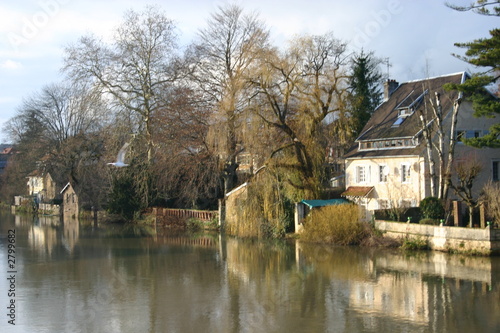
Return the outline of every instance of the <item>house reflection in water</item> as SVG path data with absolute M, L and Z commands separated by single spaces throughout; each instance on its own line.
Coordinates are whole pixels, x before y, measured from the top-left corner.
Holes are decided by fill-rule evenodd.
M 429 322 L 429 293 L 428 286 L 422 281 L 421 277 L 406 273 L 395 275 L 393 272 L 379 275 L 374 283 L 360 283 L 354 284 L 350 299 L 350 304 L 353 308 L 367 312 L 377 312 L 381 315 L 386 314 L 390 314 L 394 319 L 407 320 L 414 322 L 423 324 Z
M 36 250 L 37 253 L 43 257 L 51 257 L 53 250 L 58 243 L 57 231 L 56 227 L 60 224 L 59 217 L 45 216 L 41 216 L 39 217 L 35 217 L 35 220 L 32 224 L 28 232 L 28 241 L 31 247 Z
M 70 252 L 68 253 L 73 253 L 74 248 L 79 238 L 79 230 L 80 224 L 78 218 L 73 218 L 69 219 L 65 219 L 63 222 L 63 231 L 62 240 L 63 246 Z
M 498 288 L 497 282 L 499 269 L 497 260 L 485 257 L 458 256 L 434 251 L 419 253 L 412 257 L 400 252 L 391 253 L 386 251 L 376 252 L 354 258 L 357 252 L 352 249 L 302 245 L 298 242 L 296 252 L 297 267 L 302 270 L 313 267 L 316 272 L 333 282 L 325 291 L 325 311 L 329 322 L 353 322 L 353 317 L 363 316 L 363 329 L 379 329 L 377 320 L 371 321 L 367 318 L 381 318 L 386 317 L 401 323 L 410 322 L 418 326 L 439 327 L 457 313 L 468 313 L 472 304 L 457 304 L 452 300 L 465 284 L 477 296 L 474 306 L 475 312 L 492 311 L 488 298 L 492 289 Z M 342 298 L 349 303 L 349 313 L 340 313 L 336 310 L 341 305 L 337 302 Z M 450 318 L 445 314 L 450 313 Z

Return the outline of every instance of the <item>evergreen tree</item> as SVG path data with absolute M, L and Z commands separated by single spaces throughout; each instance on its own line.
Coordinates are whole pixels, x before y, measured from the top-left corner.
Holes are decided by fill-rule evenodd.
M 374 110 L 380 103 L 382 99 L 382 94 L 380 86 L 382 76 L 378 68 L 380 61 L 374 57 L 372 52 L 366 54 L 362 49 L 359 54 L 355 54 L 352 60 L 351 67 L 350 85 L 351 95 L 351 112 L 353 124 L 353 129 L 356 136 L 359 135 L 362 129 L 369 119 Z
M 473 103 L 474 115 L 478 117 L 488 117 L 493 118 L 500 113 L 500 103 L 498 99 L 493 97 L 488 90 L 488 86 L 497 85 L 498 75 L 500 68 L 500 29 L 494 29 L 490 31 L 490 38 L 485 38 L 479 39 L 466 43 L 455 43 L 455 46 L 466 49 L 465 56 L 455 55 L 454 56 L 480 68 L 485 68 L 485 70 L 472 76 L 473 77 L 462 84 L 447 85 L 446 88 L 460 91 L 464 93 L 466 98 Z M 500 123 L 496 123 L 490 127 L 488 134 L 480 138 L 462 139 L 465 143 L 471 146 L 479 148 L 484 147 L 500 147 Z M 497 6 L 493 10 L 498 11 Z M 479 5 L 483 2 L 478 1 Z
M 107 209 L 109 213 L 117 214 L 126 221 L 131 221 L 136 213 L 139 212 L 142 207 L 139 201 L 139 197 L 133 180 L 130 174 L 122 173 L 115 176 L 113 180 Z
M 476 1 L 464 6 L 456 5 L 450 3 L 446 3 L 446 6 L 458 11 L 472 11 L 479 14 L 487 16 L 500 16 L 500 0 L 478 0 Z

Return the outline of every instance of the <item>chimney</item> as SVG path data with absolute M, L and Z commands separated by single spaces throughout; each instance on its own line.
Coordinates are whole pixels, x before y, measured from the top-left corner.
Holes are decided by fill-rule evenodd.
M 396 80 L 390 79 L 389 79 L 385 82 L 384 83 L 384 101 L 387 101 L 395 90 L 396 90 L 399 85 L 399 84 Z

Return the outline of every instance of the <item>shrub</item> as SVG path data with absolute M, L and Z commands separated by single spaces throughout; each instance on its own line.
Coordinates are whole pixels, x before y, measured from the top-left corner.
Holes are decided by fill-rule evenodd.
M 132 220 L 136 212 L 140 211 L 140 203 L 137 197 L 133 181 L 130 177 L 124 176 L 120 176 L 122 177 L 117 177 L 113 180 L 111 192 L 109 196 L 108 208 L 107 209 L 109 213 L 116 214 L 120 215 L 123 219 L 128 220 Z
M 422 214 L 424 218 L 437 219 L 444 217 L 445 212 L 443 206 L 441 202 L 438 198 L 434 197 L 426 197 L 420 202 L 420 206 L 421 214 Z
M 193 231 L 198 231 L 203 229 L 203 221 L 200 220 L 195 218 L 189 218 L 186 223 L 186 226 L 188 230 Z
M 359 209 L 357 205 L 353 204 L 342 204 L 329 206 L 313 209 L 307 218 L 304 225 L 304 231 L 301 238 L 307 241 L 327 243 L 334 243 L 340 245 L 353 245 L 360 244 L 363 239 L 367 237 L 369 233 L 365 224 L 359 221 Z

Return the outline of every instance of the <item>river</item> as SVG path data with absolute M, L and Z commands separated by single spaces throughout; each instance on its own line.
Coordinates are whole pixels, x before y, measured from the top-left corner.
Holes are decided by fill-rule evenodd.
M 500 332 L 500 258 L 471 257 L 433 252 L 404 253 L 399 250 L 387 250 L 302 244 L 295 241 L 263 241 L 241 240 L 216 234 L 182 234 L 150 227 L 101 225 L 97 228 L 91 224 L 73 220 L 61 222 L 57 218 L 41 217 L 36 219 L 0 211 L 0 332 L 135 332 L 440 332 Z

